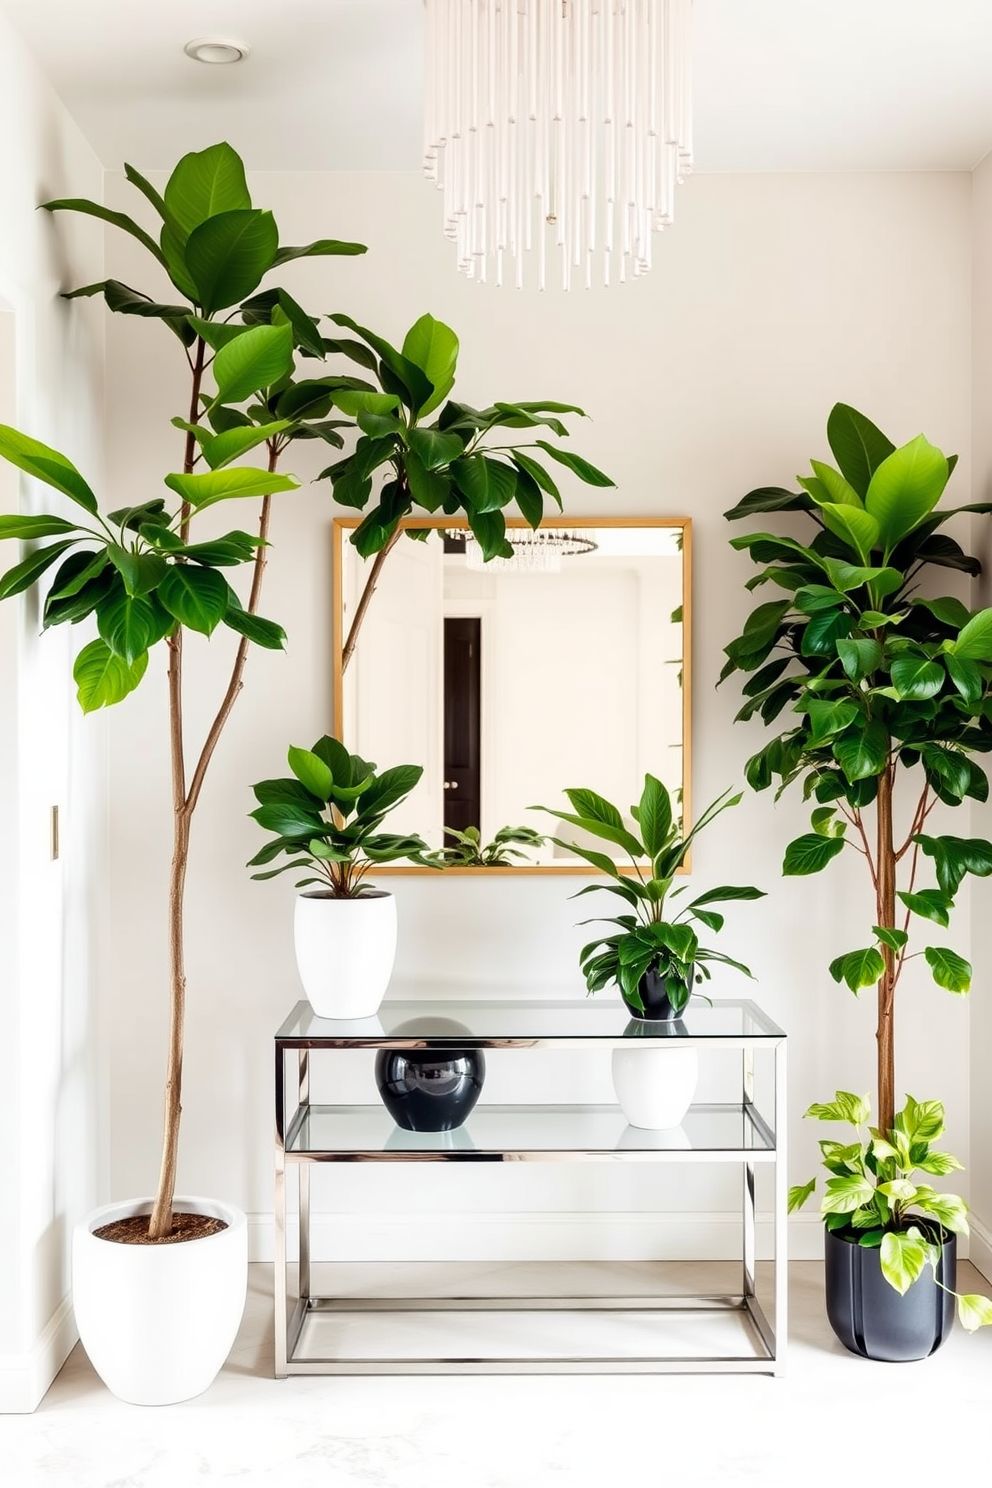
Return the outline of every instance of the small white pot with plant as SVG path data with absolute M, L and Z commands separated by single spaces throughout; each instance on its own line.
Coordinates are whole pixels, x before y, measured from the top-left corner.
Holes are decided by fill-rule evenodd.
M 306 995 L 318 1017 L 349 1020 L 373 1017 L 389 984 L 395 957 L 397 929 L 395 897 L 366 883 L 366 875 L 376 866 L 404 859 L 428 867 L 427 844 L 419 836 L 382 833 L 386 814 L 403 802 L 421 779 L 422 766 L 400 765 L 376 774 L 376 765 L 350 753 L 337 739 L 325 735 L 309 750 L 290 746 L 287 759 L 294 776 L 260 782 L 252 788 L 260 805 L 250 814 L 262 827 L 277 834 L 250 861 L 249 866 L 261 867 L 284 855 L 290 860 L 276 868 L 253 874 L 254 879 L 269 879 L 289 870 L 310 870 L 295 886 L 307 890 L 296 898 L 294 933 L 297 964 Z

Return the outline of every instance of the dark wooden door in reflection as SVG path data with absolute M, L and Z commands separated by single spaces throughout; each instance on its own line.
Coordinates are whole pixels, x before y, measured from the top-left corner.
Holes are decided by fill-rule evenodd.
M 444 618 L 444 825 L 459 831 L 480 825 L 481 785 L 481 620 L 477 618 Z

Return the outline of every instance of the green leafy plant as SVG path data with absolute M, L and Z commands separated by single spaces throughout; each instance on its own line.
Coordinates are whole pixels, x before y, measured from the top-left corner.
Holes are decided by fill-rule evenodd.
M 377 766 L 349 752 L 337 739 L 325 735 L 309 750 L 290 746 L 287 759 L 294 776 L 260 782 L 252 788 L 260 805 L 250 814 L 262 828 L 277 834 L 250 860 L 249 866 L 264 866 L 284 854 L 291 860 L 274 869 L 253 874 L 254 879 L 267 880 L 289 870 L 309 869 L 309 875 L 297 881 L 296 888 L 316 884 L 336 898 L 356 898 L 373 892 L 365 877 L 375 866 L 403 859 L 432 867 L 426 843 L 419 836 L 388 834 L 379 831 L 388 813 L 404 801 L 423 775 L 422 766 L 399 765 L 377 774 Z
M 289 444 L 304 437 L 343 443 L 336 425 L 327 422 L 332 390 L 296 375 L 300 359 L 325 355 L 317 324 L 282 287 L 258 291 L 263 278 L 295 258 L 365 252 L 363 245 L 326 239 L 300 247 L 281 246 L 273 214 L 253 207 L 242 162 L 231 146 L 221 143 L 181 159 L 161 194 L 130 165 L 124 173 L 157 215 L 156 236 L 127 215 L 83 198 L 46 202 L 48 211 L 71 211 L 99 218 L 136 239 L 177 292 L 172 304 L 112 279 L 70 291 L 66 299 L 102 294 L 110 311 L 160 322 L 179 344 L 189 370 L 187 410 L 172 421 L 183 434 L 182 469 L 164 476 L 165 493 L 139 493 L 128 506 L 104 514 L 94 490 L 66 456 L 12 428 L 0 427 L 0 455 L 65 498 L 77 512 L 0 517 L 0 537 L 31 542 L 46 540 L 0 578 L 0 600 L 31 590 L 54 570 L 43 604 L 44 627 L 95 618 L 98 635 L 78 653 L 73 672 L 84 712 L 118 703 L 140 684 L 151 648 L 167 646 L 173 836 L 169 905 L 171 1010 L 162 1165 L 148 1234 L 155 1240 L 171 1234 L 180 1122 L 185 998 L 184 906 L 191 823 L 218 740 L 241 690 L 249 643 L 275 649 L 283 647 L 283 629 L 258 613 L 268 542 L 271 497 L 299 485 L 275 468 Z M 239 637 L 228 683 L 201 746 L 189 753 L 183 727 L 184 640 L 187 630 L 209 636 L 224 626 Z M 199 514 L 222 500 L 260 498 L 257 528 L 196 541 L 192 528 Z M 249 593 L 242 598 L 227 580 L 227 570 L 250 566 Z M 265 468 L 240 463 L 254 450 L 265 455 Z
M 826 433 L 837 466 L 815 460 L 798 493 L 772 487 L 752 491 L 727 515 L 732 521 L 762 512 L 803 512 L 816 529 L 808 541 L 762 531 L 731 540 L 760 566 L 748 588 L 772 585 L 786 594 L 753 610 L 741 635 L 728 646 L 723 678 L 738 671 L 750 674 L 738 720 L 759 716 L 770 726 L 788 709 L 788 722 L 746 765 L 747 782 L 756 790 L 802 782 L 804 797 L 815 800 L 810 831 L 788 845 L 782 871 L 790 876 L 816 873 L 841 854 L 857 853 L 865 862 L 874 897 L 873 943 L 835 957 L 830 974 L 853 990 L 878 984 L 878 1118 L 881 1131 L 892 1131 L 895 1121 L 894 992 L 910 956 L 923 956 L 937 985 L 957 994 L 968 991 L 972 968 L 962 956 L 938 944 L 910 952 L 910 930 L 922 920 L 945 928 L 964 877 L 992 874 L 992 842 L 926 832 L 926 824 L 937 802 L 951 808 L 988 797 L 987 775 L 974 756 L 992 749 L 992 608 L 972 613 L 956 597 L 921 594 L 921 583 L 943 567 L 976 576 L 981 565 L 940 529 L 958 511 L 992 511 L 987 503 L 937 510 L 956 457 L 947 458 L 921 435 L 898 449 L 864 414 L 840 403 L 831 411 Z M 923 858 L 933 865 L 936 887 L 918 885 Z M 908 793 L 897 829 L 899 787 Z
M 968 1235 L 967 1206 L 959 1196 L 935 1190 L 929 1183 L 917 1181 L 917 1174 L 942 1176 L 962 1168 L 956 1158 L 931 1146 L 944 1132 L 944 1109 L 940 1101 L 918 1102 L 908 1095 L 890 1130 L 869 1127 L 870 1099 L 837 1090 L 834 1101 L 810 1106 L 804 1116 L 826 1122 L 843 1122 L 857 1128 L 855 1141 L 820 1140 L 824 1166 L 829 1173 L 821 1206 L 827 1228 L 852 1243 L 879 1249 L 882 1276 L 903 1295 L 929 1264 L 936 1278 L 944 1232 Z M 992 1322 L 992 1301 L 979 1294 L 955 1294 L 959 1320 L 969 1332 Z M 816 1179 L 789 1189 L 789 1212 L 800 1208 L 815 1191 Z
M 510 866 L 512 859 L 527 860 L 528 854 L 520 851 L 519 847 L 540 848 L 547 838 L 530 828 L 503 826 L 484 847 L 478 827 L 470 826 L 464 832 L 448 827 L 444 828 L 445 833 L 454 840 L 452 844 L 430 853 L 430 860 L 444 867 L 493 867 Z
M 342 650 L 342 671 L 347 668 L 385 559 L 405 531 L 412 540 L 426 540 L 428 530 L 400 525 L 401 519 L 417 513 L 464 515 L 486 558 L 513 556 L 505 534 L 505 509 L 514 506 L 533 529 L 541 525 L 546 495 L 562 509 L 560 492 L 545 462 L 545 456 L 594 487 L 612 487 L 613 481 L 583 458 L 540 437 L 525 443 L 491 442 L 491 436 L 503 430 L 549 431 L 560 439 L 569 434 L 562 415 L 585 415 L 578 406 L 556 402 L 495 403 L 481 411 L 451 399 L 460 344 L 454 330 L 426 313 L 408 331 L 400 349 L 345 315 L 335 314 L 330 320 L 355 335 L 323 340 L 325 350 L 339 352 L 370 372 L 376 381 L 355 381 L 332 392 L 334 406 L 356 421 L 361 434 L 352 452 L 321 473 L 331 481 L 336 502 L 367 513 L 350 538 L 362 558 L 374 558 Z
M 664 982 L 666 995 L 677 1015 L 688 1003 L 695 981 L 711 976 L 707 963 L 722 963 L 751 976 L 747 967 L 721 953 L 701 946 L 692 921 L 715 933 L 723 929 L 724 915 L 711 907 L 717 903 L 757 899 L 765 896 L 758 888 L 726 886 L 710 890 L 678 909 L 671 919 L 666 919 L 666 903 L 684 894 L 688 887 L 671 888 L 676 874 L 683 865 L 694 838 L 725 810 L 738 804 L 742 797 L 725 792 L 707 807 L 689 833 L 682 835 L 681 822 L 673 817 L 671 796 L 661 781 L 647 773 L 640 802 L 630 808 L 639 836 L 625 823 L 619 809 L 589 789 L 568 789 L 564 793 L 573 809 L 571 813 L 536 807 L 622 851 L 629 859 L 629 869 L 607 854 L 566 839 L 551 838 L 612 879 L 612 883 L 587 885 L 575 897 L 604 890 L 622 898 L 634 912 L 586 923 L 604 923 L 618 928 L 586 945 L 580 953 L 580 962 L 590 994 L 615 983 L 625 999 L 638 1013 L 646 1012 L 640 982 L 650 972 Z

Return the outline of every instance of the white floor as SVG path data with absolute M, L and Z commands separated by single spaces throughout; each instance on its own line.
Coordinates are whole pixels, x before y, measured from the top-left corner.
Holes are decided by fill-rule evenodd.
M 932 1359 L 909 1366 L 877 1365 L 848 1355 L 831 1335 L 822 1311 L 822 1266 L 802 1262 L 791 1267 L 790 1369 L 783 1380 L 762 1376 L 558 1376 L 272 1377 L 271 1267 L 252 1266 L 248 1309 L 234 1352 L 209 1392 L 185 1405 L 150 1410 L 122 1405 L 105 1391 L 78 1347 L 34 1416 L 0 1418 L 0 1483 L 3 1488 L 193 1488 L 228 1483 L 248 1488 L 607 1488 L 662 1484 L 683 1488 L 742 1485 L 757 1488 L 835 1488 L 838 1483 L 909 1477 L 915 1482 L 989 1481 L 988 1424 L 992 1407 L 992 1328 L 969 1337 L 959 1329 Z M 733 1285 L 725 1266 L 679 1267 L 686 1290 L 720 1291 Z M 627 1293 L 643 1285 L 645 1267 L 612 1267 L 614 1288 Z M 958 1289 L 988 1291 L 988 1284 L 965 1264 Z M 474 1268 L 483 1288 L 501 1280 L 501 1267 Z M 538 1292 L 547 1287 L 546 1265 L 534 1268 L 529 1282 Z M 582 1287 L 584 1268 L 567 1268 Z

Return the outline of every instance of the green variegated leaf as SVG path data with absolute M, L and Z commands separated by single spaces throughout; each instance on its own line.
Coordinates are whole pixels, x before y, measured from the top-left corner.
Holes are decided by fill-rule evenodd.
M 861 1175 L 834 1176 L 826 1180 L 825 1191 L 821 1204 L 821 1212 L 826 1213 L 849 1213 L 870 1202 L 875 1191 L 871 1182 Z
M 788 1212 L 791 1213 L 801 1208 L 815 1191 L 817 1179 L 813 1178 L 803 1185 L 796 1185 L 789 1188 L 788 1195 Z
M 962 1326 L 969 1332 L 973 1332 L 979 1327 L 992 1324 L 992 1301 L 980 1294 L 957 1294 L 957 1314 Z
M 880 1256 L 882 1272 L 885 1278 L 901 1295 L 905 1295 L 911 1285 L 920 1277 L 928 1259 L 928 1245 L 918 1231 L 906 1233 L 890 1232 L 883 1236 Z

